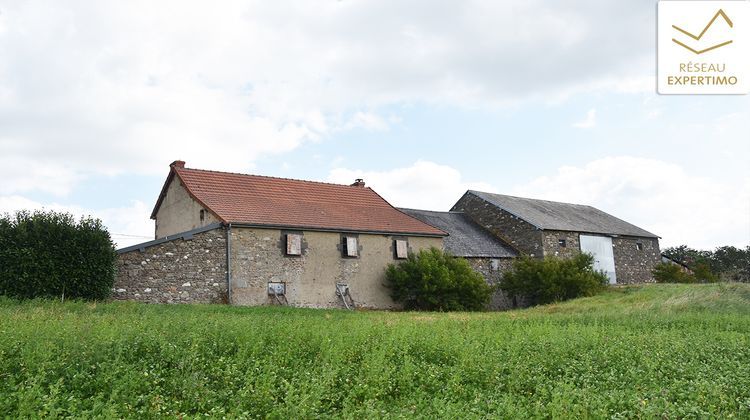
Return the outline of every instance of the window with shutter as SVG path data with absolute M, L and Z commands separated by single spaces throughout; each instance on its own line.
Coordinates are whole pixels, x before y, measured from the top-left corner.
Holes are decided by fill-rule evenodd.
M 286 255 L 301 255 L 301 235 L 297 234 L 286 234 Z
M 406 240 L 404 240 L 398 239 L 400 240 L 395 240 L 396 258 L 399 259 L 406 259 L 408 256 L 408 244 Z
M 345 256 L 350 257 L 358 257 L 358 241 L 356 237 L 346 237 L 344 242 L 345 244 Z

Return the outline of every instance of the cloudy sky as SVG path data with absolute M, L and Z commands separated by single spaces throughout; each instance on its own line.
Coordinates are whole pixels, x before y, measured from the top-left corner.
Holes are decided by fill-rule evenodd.
M 750 244 L 750 96 L 661 96 L 655 93 L 655 0 L 495 1 L 219 1 L 0 1 L 0 211 L 42 207 L 101 217 L 120 246 L 141 242 L 154 235 L 149 215 L 172 160 L 183 159 L 189 167 L 348 183 L 359 176 L 394 205 L 447 211 L 467 188 L 538 198 L 590 204 L 662 236 L 662 246 L 685 244 L 702 248 Z

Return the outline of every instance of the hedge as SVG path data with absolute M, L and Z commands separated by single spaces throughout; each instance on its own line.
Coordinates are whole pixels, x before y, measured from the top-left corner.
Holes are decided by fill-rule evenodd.
M 0 295 L 23 299 L 42 297 L 93 299 L 105 299 L 110 295 L 114 283 L 116 254 L 114 246 L 109 234 L 99 219 L 83 218 L 76 222 L 71 214 L 50 211 L 20 211 L 12 215 L 6 214 L 0 217 Z

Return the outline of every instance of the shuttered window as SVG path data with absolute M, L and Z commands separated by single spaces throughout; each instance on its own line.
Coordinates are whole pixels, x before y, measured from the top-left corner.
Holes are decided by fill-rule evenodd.
M 301 255 L 302 248 L 301 245 L 301 235 L 297 234 L 286 234 L 286 255 Z
M 404 240 L 398 239 L 400 240 L 395 240 L 395 254 L 397 259 L 406 259 L 408 256 L 408 244 L 406 240 Z
M 358 237 L 344 237 L 342 244 L 344 249 L 343 255 L 346 257 L 354 257 L 354 258 L 358 257 Z

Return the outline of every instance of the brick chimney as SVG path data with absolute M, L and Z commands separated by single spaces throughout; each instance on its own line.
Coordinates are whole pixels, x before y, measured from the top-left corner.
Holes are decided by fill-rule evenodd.
M 365 183 L 363 179 L 356 179 L 355 181 L 351 186 L 364 188 L 365 187 Z
M 185 166 L 185 161 L 180 160 L 176 160 L 170 164 L 171 167 L 180 168 L 184 168 Z

